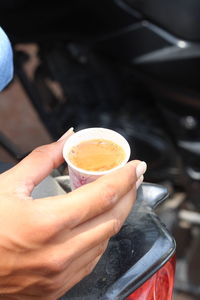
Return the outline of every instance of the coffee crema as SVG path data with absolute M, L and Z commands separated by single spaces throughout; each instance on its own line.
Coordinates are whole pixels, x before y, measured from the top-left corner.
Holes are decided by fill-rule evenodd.
M 109 170 L 121 164 L 125 158 L 125 152 L 122 147 L 112 141 L 104 139 L 93 139 L 84 141 L 73 147 L 69 153 L 69 160 L 77 167 L 89 171 L 94 171 L 99 172 Z

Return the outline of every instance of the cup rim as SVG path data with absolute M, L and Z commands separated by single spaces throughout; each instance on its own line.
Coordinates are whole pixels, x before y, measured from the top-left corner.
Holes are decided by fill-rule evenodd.
M 125 165 L 128 161 L 130 157 L 131 151 L 130 146 L 128 142 L 123 135 L 122 135 L 116 131 L 113 130 L 108 128 L 98 127 L 90 127 L 92 128 L 87 128 L 80 130 L 76 132 L 68 138 L 63 147 L 63 156 L 68 165 L 71 169 L 75 170 L 80 173 L 88 175 L 93 175 L 100 176 L 105 175 L 118 169 L 119 169 Z M 103 171 L 90 171 L 80 168 L 76 166 L 71 162 L 66 154 L 66 149 L 71 140 L 73 139 L 76 134 L 81 134 L 86 131 L 90 131 L 97 130 L 99 129 L 102 131 L 109 131 L 119 136 L 123 140 L 127 147 L 128 151 L 126 151 L 126 156 L 124 160 L 117 166 L 111 169 Z M 69 153 L 68 151 L 67 154 Z

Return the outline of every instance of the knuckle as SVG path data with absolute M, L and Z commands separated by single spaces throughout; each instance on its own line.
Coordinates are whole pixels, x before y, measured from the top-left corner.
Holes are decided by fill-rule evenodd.
M 98 256 L 102 255 L 105 251 L 107 247 L 107 243 L 104 242 L 104 243 L 99 244 L 97 248 L 96 256 Z
M 28 231 L 27 238 L 28 240 L 33 241 L 34 241 L 40 244 L 44 244 L 48 242 L 52 237 L 53 235 L 52 231 L 51 226 L 49 226 L 42 221 L 39 221 L 35 224 L 30 224 Z M 37 234 L 34 233 L 37 232 Z
M 52 169 L 53 168 L 55 163 L 54 158 L 52 155 L 53 149 L 54 149 L 54 145 L 53 143 L 51 144 L 43 145 L 36 148 L 32 151 L 32 154 L 36 156 L 36 157 L 39 156 L 40 158 L 43 157 L 46 159 L 47 158 L 51 161 L 52 165 Z
M 117 234 L 120 230 L 121 229 L 121 225 L 122 225 L 120 220 L 116 218 L 115 218 L 112 223 L 112 235 L 113 235 Z
M 62 282 L 56 277 L 51 278 L 53 279 L 46 279 L 38 285 L 38 289 L 39 289 L 44 293 L 50 295 L 51 295 L 59 290 L 62 286 Z
M 52 222 L 52 223 L 48 221 L 46 222 L 43 220 L 40 224 L 40 225 L 38 229 L 38 230 L 40 233 L 41 238 L 44 243 L 48 242 L 49 241 L 55 236 L 57 231 L 56 229 L 56 225 Z
M 64 265 L 63 259 L 60 258 L 58 254 L 51 254 L 46 260 L 43 265 L 44 268 L 48 274 L 59 274 L 63 272 L 65 268 L 65 263 Z
M 96 265 L 96 262 L 92 262 L 86 266 L 85 269 L 85 274 L 86 276 L 90 274 L 92 272 Z
M 41 154 L 42 153 L 46 153 L 44 154 L 48 153 L 48 150 L 50 150 L 51 146 L 50 144 L 46 145 L 43 145 L 35 148 L 32 152 L 32 153 L 37 154 L 37 153 Z
M 101 197 L 102 195 L 101 199 L 108 207 L 112 206 L 113 203 L 117 196 L 116 187 L 115 185 L 110 183 L 106 183 L 102 188 Z
M 55 278 L 53 278 L 55 279 L 51 281 L 51 283 L 46 286 L 46 291 L 51 294 L 58 291 L 62 287 L 62 283 L 59 279 Z
M 32 235 L 34 239 L 36 239 L 42 243 L 46 243 L 56 236 L 56 235 L 59 231 L 59 224 L 56 219 L 56 216 L 47 212 L 45 205 L 37 205 L 34 210 L 32 207 L 32 214 L 30 218 L 29 219 L 29 224 L 32 224 L 33 229 L 34 227 L 34 232 L 38 232 L 37 233 Z

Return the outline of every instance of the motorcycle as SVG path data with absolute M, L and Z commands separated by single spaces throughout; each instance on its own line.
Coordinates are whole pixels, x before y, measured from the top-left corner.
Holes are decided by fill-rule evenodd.
M 138 191 L 135 205 L 119 233 L 112 237 L 106 250 L 100 261 L 92 273 L 77 284 L 59 300 L 92 300 L 96 299 L 103 300 L 171 300 L 173 292 L 175 268 L 176 261 L 175 254 L 176 247 L 174 238 L 170 235 L 165 225 L 161 223 L 154 211 L 157 206 L 165 200 L 168 194 L 167 188 L 157 184 L 143 183 Z M 33 199 L 40 197 L 47 197 L 47 190 L 50 195 L 56 195 L 65 192 L 71 191 L 69 176 L 59 175 L 57 171 L 54 176 L 49 176 L 37 186 L 32 195 Z
M 28 4 L 23 0 L 2 2 L 0 15 L 1 25 L 8 34 L 14 46 L 15 71 L 42 121 L 53 139 L 57 139 L 73 123 L 76 130 L 97 126 L 106 127 L 116 130 L 125 136 L 133 149 L 131 159 L 138 158 L 147 162 L 148 166 L 146 181 L 165 185 L 170 192 L 169 200 L 164 202 L 156 211 L 177 241 L 177 268 L 175 286 L 177 290 L 189 292 L 198 298 L 200 294 L 200 268 L 197 268 L 200 237 L 199 193 L 200 189 L 199 140 L 199 120 L 200 94 L 198 81 L 199 69 L 199 29 L 198 22 L 200 7 L 198 0 L 185 1 L 143 0 L 105 0 L 99 1 L 81 0 L 44 4 L 36 1 Z M 27 74 L 24 68 L 30 59 L 29 54 L 17 47 L 21 43 L 25 44 L 34 43 L 37 47 L 38 64 L 31 79 Z

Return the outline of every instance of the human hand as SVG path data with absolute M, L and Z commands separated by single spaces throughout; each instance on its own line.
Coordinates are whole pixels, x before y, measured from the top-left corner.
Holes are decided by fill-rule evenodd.
M 33 200 L 30 195 L 34 187 L 54 169 L 62 163 L 62 148 L 67 137 L 67 133 L 63 139 L 49 145 L 39 147 L 13 168 L 0 175 L 0 258 L 0 298 L 7 300 L 54 300 L 60 297 L 84 277 L 91 272 L 104 252 L 111 237 L 118 232 L 130 211 L 135 200 L 136 190 L 136 180 L 138 185 L 142 182 L 145 169 L 145 164 L 138 161 L 131 162 L 121 169 L 103 177 L 68 194 L 59 196 Z

